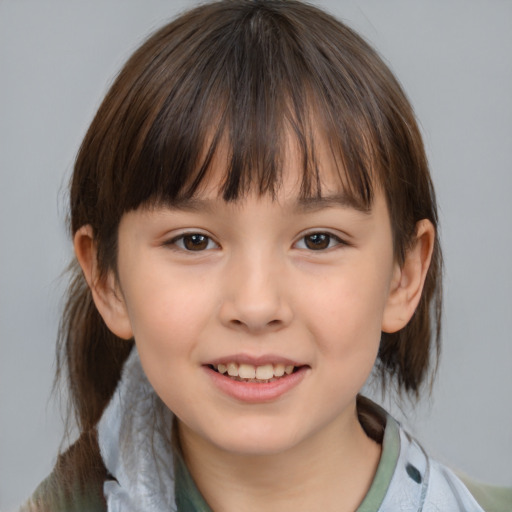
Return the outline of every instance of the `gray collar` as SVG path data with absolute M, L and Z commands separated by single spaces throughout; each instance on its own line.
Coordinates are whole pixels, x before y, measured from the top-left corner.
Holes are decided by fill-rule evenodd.
M 98 439 L 101 455 L 108 471 L 116 479 L 106 481 L 104 485 L 104 494 L 106 498 L 109 512 L 134 512 L 147 511 L 155 512 L 176 510 L 174 492 L 174 469 L 172 449 L 169 441 L 173 415 L 160 401 L 147 379 L 142 369 L 135 347 L 124 365 L 121 380 L 111 401 L 105 410 L 98 425 Z M 164 435 L 167 429 L 169 436 Z

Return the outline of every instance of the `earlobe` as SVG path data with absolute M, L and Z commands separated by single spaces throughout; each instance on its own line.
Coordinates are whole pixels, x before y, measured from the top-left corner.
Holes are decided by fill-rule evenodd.
M 100 274 L 97 259 L 97 252 L 93 234 L 93 230 L 90 225 L 86 225 L 77 230 L 74 236 L 74 246 L 75 254 L 83 272 L 84 276 L 91 291 L 94 302 L 98 311 L 102 317 L 109 329 L 117 336 L 124 339 L 131 339 L 133 334 L 125 303 L 118 285 L 113 271 L 109 270 L 105 276 Z
M 392 333 L 402 329 L 410 320 L 419 303 L 422 293 L 434 246 L 435 230 L 431 222 L 424 218 L 416 224 L 416 230 L 415 241 L 412 247 L 407 251 L 403 265 L 396 264 L 383 317 L 382 332 Z

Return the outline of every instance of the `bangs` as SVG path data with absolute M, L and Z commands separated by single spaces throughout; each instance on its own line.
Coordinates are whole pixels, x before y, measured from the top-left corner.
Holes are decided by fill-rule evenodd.
M 130 152 L 116 150 L 116 154 L 126 159 L 116 163 L 118 202 L 123 211 L 157 203 L 168 203 L 191 198 L 211 173 L 212 163 L 222 150 L 226 169 L 219 183 L 219 194 L 227 201 L 237 200 L 251 190 L 274 196 L 282 181 L 283 167 L 291 140 L 299 158 L 300 196 L 305 197 L 322 195 L 318 145 L 328 148 L 344 190 L 363 210 L 371 207 L 374 178 L 376 138 L 375 124 L 365 107 L 369 104 L 368 89 L 355 72 L 354 51 L 342 40 L 345 36 L 353 47 L 355 34 L 327 16 L 322 30 L 308 30 L 303 14 L 287 12 L 285 17 L 271 3 L 248 2 L 244 10 L 226 3 L 225 12 L 214 11 L 206 26 L 201 20 L 207 16 L 208 5 L 201 8 L 201 17 L 195 10 L 158 32 L 136 53 L 126 67 L 138 78 L 126 97 L 127 104 L 122 143 Z

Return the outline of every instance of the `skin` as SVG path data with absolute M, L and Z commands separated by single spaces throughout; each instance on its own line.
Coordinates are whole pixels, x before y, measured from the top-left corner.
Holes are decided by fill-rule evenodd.
M 345 200 L 333 162 L 323 158 L 322 196 L 333 201 L 302 204 L 298 201 L 299 164 L 291 154 L 286 162 L 283 182 L 276 199 L 251 193 L 241 201 L 226 204 L 217 193 L 224 166 L 217 163 L 211 177 L 191 204 L 126 212 L 120 223 L 117 279 L 111 271 L 104 280 L 98 278 L 92 229 L 85 225 L 75 235 L 75 249 L 98 308 L 110 329 L 124 339 L 134 336 L 144 370 L 156 392 L 179 419 L 180 440 L 189 470 L 203 495 L 213 510 L 355 511 L 371 485 L 380 456 L 380 446 L 366 436 L 357 419 L 355 401 L 376 360 L 381 331 L 396 332 L 408 322 L 418 304 L 432 250 L 434 232 L 431 224 L 424 220 L 417 224 L 417 240 L 400 267 L 393 256 L 392 233 L 386 201 L 378 186 L 371 211 L 365 213 Z M 247 403 L 227 395 L 214 384 L 206 365 L 212 362 L 240 357 L 286 358 L 306 366 L 302 380 L 281 396 L 261 403 Z M 326 236 L 327 246 L 312 250 L 315 235 Z M 192 250 L 192 233 L 204 236 L 199 250 Z

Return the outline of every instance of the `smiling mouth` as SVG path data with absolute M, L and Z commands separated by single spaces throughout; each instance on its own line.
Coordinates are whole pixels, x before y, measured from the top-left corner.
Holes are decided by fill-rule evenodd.
M 239 364 L 235 362 L 231 362 L 224 364 L 208 365 L 212 370 L 234 380 L 242 382 L 261 383 L 267 383 L 276 381 L 297 371 L 302 367 L 280 364 L 268 364 L 257 366 L 243 363 Z

